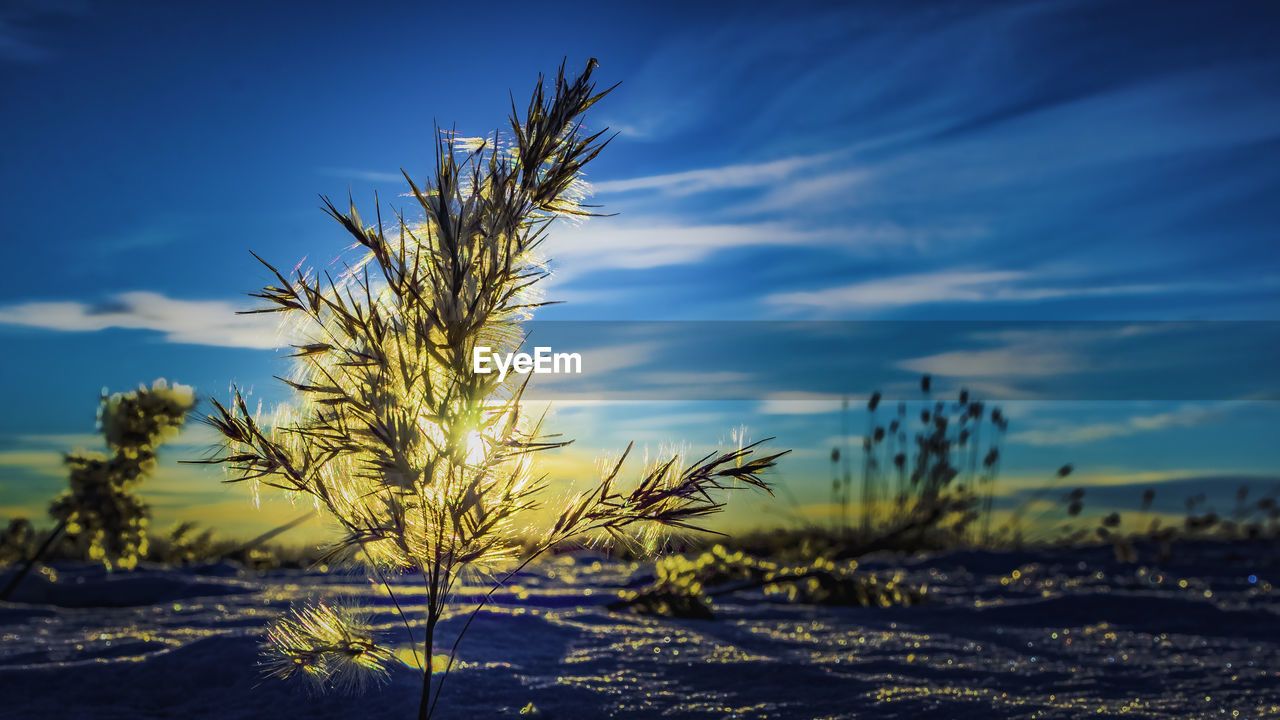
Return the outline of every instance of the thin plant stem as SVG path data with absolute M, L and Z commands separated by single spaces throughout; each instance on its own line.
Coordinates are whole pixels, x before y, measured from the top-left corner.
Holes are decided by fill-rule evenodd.
M 456 657 L 456 651 L 463 637 L 480 611 L 484 608 L 497 590 L 505 586 L 506 582 L 520 572 L 533 560 L 542 554 L 548 547 L 544 547 L 532 554 L 511 571 L 506 574 L 502 579 L 492 585 L 476 606 L 472 610 L 450 649 L 449 657 L 442 675 L 435 699 L 432 703 L 432 712 L 439 697 Z
M 308 513 L 262 534 L 245 543 L 234 550 L 228 555 L 234 555 L 238 553 L 244 553 L 258 547 L 277 536 L 289 530 L 302 524 L 314 516 L 315 512 L 308 512 Z
M 416 644 L 409 621 L 388 581 L 369 554 L 366 548 L 362 546 L 362 550 L 371 567 L 378 576 L 380 581 L 386 590 L 406 630 L 411 649 L 415 648 Z M 421 670 L 423 669 L 422 664 L 418 659 L 415 651 L 414 656 L 415 665 Z
M 432 697 L 431 686 L 433 670 L 433 643 L 435 627 L 437 620 L 434 611 L 429 611 L 425 644 L 424 663 L 424 674 L 418 716 L 420 720 L 430 720 L 434 707 L 434 703 L 439 697 L 438 692 L 434 699 Z
M 0 594 L 0 600 L 7 601 L 18 586 L 32 568 L 48 551 L 56 540 L 60 538 L 65 530 L 68 521 L 63 519 L 55 528 L 32 556 L 15 575 Z
M 433 669 L 433 655 L 435 627 L 439 617 L 439 609 L 437 605 L 436 584 L 436 567 L 429 577 L 425 569 L 422 574 L 428 593 L 428 606 L 426 632 L 423 657 L 423 680 L 418 715 L 419 720 L 430 720 L 433 702 L 431 688 Z
M 864 451 L 862 479 L 862 532 L 865 536 L 870 534 L 873 518 L 873 497 L 875 493 L 873 489 L 873 454 L 875 450 L 872 439 L 875 423 L 875 410 L 870 410 L 868 414 L 866 433 L 863 438 Z

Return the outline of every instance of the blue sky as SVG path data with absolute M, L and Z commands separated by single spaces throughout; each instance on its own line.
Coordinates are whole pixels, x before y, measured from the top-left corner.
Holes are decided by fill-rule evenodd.
M 267 278 L 248 250 L 284 265 L 329 263 L 345 247 L 340 230 L 318 210 L 320 193 L 405 206 L 399 168 L 422 177 L 431 165 L 433 120 L 472 135 L 493 130 L 541 72 L 600 58 L 599 81 L 622 84 L 587 120 L 620 133 L 590 170 L 596 200 L 618 215 L 558 229 L 546 245 L 557 271 L 547 295 L 569 301 L 540 313 L 540 320 L 655 321 L 1016 321 L 1021 334 L 939 338 L 934 349 L 888 347 L 881 367 L 868 366 L 849 387 L 753 380 L 754 397 L 734 401 L 570 403 L 556 411 L 582 456 L 559 461 L 584 473 L 594 453 L 640 442 L 714 444 L 740 423 L 798 451 L 783 473 L 797 505 L 821 516 L 830 441 L 839 431 L 839 398 L 932 371 L 948 393 L 965 384 L 1005 402 L 1013 418 L 1004 470 L 1013 489 L 1075 461 L 1082 483 L 1116 485 L 1251 477 L 1261 488 L 1275 486 L 1280 453 L 1269 440 L 1280 421 L 1270 386 L 1280 309 L 1280 213 L 1274 201 L 1280 182 L 1280 15 L 1270 3 L 876 3 L 771 5 L 565 4 L 543 12 L 511 4 L 478 18 L 464 5 L 103 3 L 29 0 L 0 8 L 0 80 L 6 93 L 0 190 L 6 202 L 5 246 L 13 266 L 0 290 L 0 362 L 9 398 L 0 426 L 0 514 L 38 513 L 62 482 L 57 453 L 93 441 L 93 408 L 100 388 L 127 389 L 161 375 L 219 395 L 234 380 L 275 401 L 272 329 L 233 314 Z M 1143 371 L 1143 347 L 1169 367 L 1233 368 L 1235 383 L 1200 394 L 1158 393 L 1145 397 L 1037 395 L 1031 379 L 1092 372 L 1097 383 Z M 159 522 L 198 511 L 239 532 L 270 524 L 212 476 L 167 463 L 153 490 Z M 1066 335 L 1044 321 L 1081 321 L 1113 330 L 1155 320 L 1250 321 L 1262 328 L 1231 336 L 1240 365 L 1222 364 L 1220 346 L 1192 333 L 1116 350 L 1104 333 Z M 633 343 L 608 355 L 619 370 L 645 362 L 673 373 L 698 373 L 667 348 Z M 193 434 L 170 454 L 198 450 L 203 439 Z

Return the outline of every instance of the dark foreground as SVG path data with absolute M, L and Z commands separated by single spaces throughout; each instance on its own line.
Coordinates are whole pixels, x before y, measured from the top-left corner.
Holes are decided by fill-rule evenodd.
M 1259 718 L 1280 716 L 1280 605 L 1273 583 L 1280 582 L 1280 549 L 1267 544 L 1201 544 L 1182 547 L 1162 565 L 1119 565 L 1106 547 L 1050 552 L 958 552 L 900 562 L 913 581 L 929 585 L 931 604 L 884 609 L 790 605 L 768 600 L 757 592 L 717 599 L 715 621 L 678 620 L 609 613 L 601 605 L 642 568 L 586 556 L 554 558 L 526 574 L 477 619 L 460 650 L 463 665 L 451 674 L 437 718 L 514 717 L 531 702 L 541 718 L 1059 718 L 1096 717 Z M 262 678 L 256 667 L 259 630 L 294 599 L 318 596 L 360 598 L 382 609 L 374 618 L 389 643 L 405 642 L 404 629 L 387 609 L 387 599 L 362 576 L 323 576 L 292 572 L 246 575 L 226 565 L 199 571 L 156 569 L 109 577 L 94 569 L 60 568 L 55 583 L 42 576 L 23 587 L 22 603 L 0 604 L 0 718 L 308 718 L 414 718 L 420 678 L 409 666 L 394 672 L 387 685 L 359 696 L 308 693 L 305 688 Z M 407 580 L 397 595 L 409 611 L 421 599 Z M 461 616 L 446 623 L 446 638 L 462 624 Z

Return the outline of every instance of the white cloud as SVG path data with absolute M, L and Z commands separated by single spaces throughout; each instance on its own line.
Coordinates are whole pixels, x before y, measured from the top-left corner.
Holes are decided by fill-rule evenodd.
M 642 270 L 700 263 L 720 251 L 752 247 L 838 247 L 841 252 L 870 254 L 889 248 L 925 249 L 940 240 L 970 238 L 981 231 L 972 226 L 920 229 L 907 228 L 891 222 L 805 230 L 785 222 L 731 222 L 719 224 L 685 224 L 669 218 L 631 218 L 626 222 L 606 219 L 559 227 L 548 236 L 544 246 L 547 256 L 554 260 L 555 274 L 543 288 L 551 299 L 563 299 L 559 283 L 602 269 Z M 847 304 L 842 288 L 811 293 L 790 293 L 774 295 L 765 300 L 777 304 L 844 308 Z M 869 283 L 865 292 L 855 289 L 853 293 L 867 303 L 885 306 L 884 293 L 893 291 L 900 282 L 899 278 Z M 918 301 L 904 296 L 901 305 Z M 930 278 L 922 278 L 919 284 L 927 287 Z M 1000 276 L 1017 277 L 1018 273 L 1005 273 Z M 987 273 L 987 280 L 994 280 L 995 273 Z
M 590 186 L 595 193 L 609 195 L 655 192 L 667 196 L 681 197 L 726 189 L 739 190 L 763 189 L 763 194 L 751 200 L 722 209 L 722 214 L 742 216 L 804 207 L 811 209 L 825 201 L 847 198 L 851 189 L 866 182 L 872 173 L 867 168 L 850 168 L 847 162 L 837 162 L 849 154 L 849 150 L 787 158 L 768 162 L 740 164 L 594 183 Z
M 1073 445 L 1169 429 L 1191 427 L 1214 421 L 1229 411 L 1229 405 L 1189 405 L 1167 412 L 1143 415 L 1135 415 L 1118 421 L 1071 425 L 1058 424 L 1047 427 L 1032 429 L 1010 434 L 1009 441 L 1032 446 L 1052 446 Z
M 1147 294 L 1176 290 L 1175 286 L 1155 284 L 1046 286 L 1038 284 L 1045 278 L 1029 272 L 996 270 L 971 270 L 965 269 L 903 275 L 866 281 L 822 290 L 776 293 L 765 298 L 765 302 L 776 305 L 834 311 L 859 308 L 890 308 L 942 302 L 1028 302 L 1075 297 Z
M 399 186 L 407 186 L 404 175 L 399 172 L 374 171 L 365 169 L 343 168 L 322 168 L 318 171 L 324 175 L 350 180 L 354 179 L 371 182 L 388 183 L 393 183 Z
M 820 308 L 829 310 L 856 307 L 895 307 L 937 302 L 974 302 L 990 299 L 994 286 L 1023 278 L 1024 273 L 1005 271 L 945 271 L 944 272 L 913 274 L 872 280 L 821 290 L 778 293 L 765 298 L 766 303 L 777 305 Z
M 566 278 L 601 269 L 624 269 L 637 270 L 696 263 L 721 250 L 740 247 L 818 244 L 830 241 L 831 234 L 799 230 L 780 223 L 701 225 L 688 226 L 658 222 L 641 225 L 628 225 L 608 221 L 561 227 L 546 240 L 546 253 L 555 260 L 556 278 L 562 281 Z
M 1108 362 L 1099 356 L 1095 348 L 1102 344 L 1166 332 L 1170 327 L 1159 324 L 1131 324 L 1127 325 L 1091 327 L 1049 327 L 1033 329 L 1014 329 L 973 332 L 969 338 L 992 346 L 979 349 L 954 350 L 899 361 L 895 367 L 925 374 L 981 380 L 970 384 L 970 389 L 990 396 L 1028 398 L 1030 394 L 999 383 L 1002 378 L 1048 377 L 1072 373 L 1108 370 Z
M 1032 346 L 1012 346 L 992 349 L 951 351 L 923 357 L 905 360 L 897 363 L 897 367 L 919 373 L 949 377 L 982 378 L 1028 377 L 1052 376 L 1086 369 L 1083 359 L 1074 354 L 1059 350 L 1038 349 Z
M 786 179 L 795 173 L 827 162 L 834 157 L 834 153 L 794 157 L 760 163 L 739 164 L 642 177 L 592 183 L 592 189 L 599 194 L 613 194 L 640 191 L 659 191 L 667 195 L 683 196 L 717 190 L 768 186 Z
M 1072 326 L 1029 329 L 1017 328 L 978 332 L 972 335 L 973 339 L 1017 345 L 1043 345 L 1049 341 L 1059 345 L 1077 345 L 1110 341 L 1119 341 L 1168 332 L 1177 327 L 1162 323 L 1138 322 L 1129 324 L 1115 324 L 1105 323 L 1095 326 Z
M 839 395 L 807 392 L 800 391 L 768 394 L 757 406 L 756 413 L 764 415 L 807 415 L 833 413 L 841 410 L 843 402 L 847 399 L 851 407 L 856 407 L 866 399 L 848 398 Z
M 1030 397 L 1034 394 L 998 382 L 1007 378 L 1052 377 L 1066 374 L 1104 370 L 1106 366 L 1092 349 L 1103 343 L 1148 335 L 1166 331 L 1163 325 L 1133 324 L 1129 325 L 1090 327 L 1052 327 L 1033 329 L 1013 329 L 975 332 L 969 335 L 969 339 L 990 345 L 984 348 L 954 350 L 898 361 L 896 367 L 918 373 L 946 377 L 966 378 L 970 389 L 991 397 Z
M 823 202 L 848 197 L 848 193 L 856 186 L 866 182 L 872 173 L 865 170 L 844 170 L 817 174 L 809 177 L 794 178 L 785 183 L 774 185 L 763 197 L 726 210 L 730 214 L 751 214 L 813 207 Z M 836 202 L 837 207 L 843 203 Z
M 225 301 L 210 300 L 202 301 L 180 300 L 151 292 L 128 292 L 113 296 L 109 302 L 93 305 L 81 302 L 32 302 L 0 306 L 0 324 L 14 325 L 72 332 L 84 332 L 115 328 L 149 330 L 163 333 L 167 342 L 226 347 L 272 349 L 285 344 L 278 331 L 279 315 L 273 314 L 237 315 L 237 310 L 245 309 Z
M 25 450 L 0 451 L 0 468 L 9 468 L 25 470 L 43 477 L 54 477 L 61 478 L 67 476 L 62 452 Z

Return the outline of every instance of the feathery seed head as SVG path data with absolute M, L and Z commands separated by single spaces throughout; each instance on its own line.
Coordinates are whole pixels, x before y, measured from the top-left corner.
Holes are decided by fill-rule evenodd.
M 383 683 L 388 677 L 388 669 L 394 661 L 394 652 L 377 645 L 366 620 L 351 608 L 321 602 L 294 608 L 268 628 L 262 647 L 264 656 L 261 666 L 264 673 L 278 679 L 303 678 L 318 690 L 335 689 L 345 692 L 359 691 L 370 683 Z

